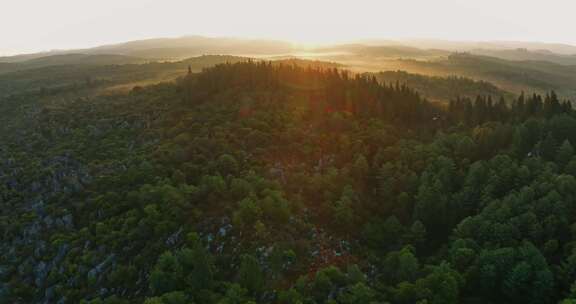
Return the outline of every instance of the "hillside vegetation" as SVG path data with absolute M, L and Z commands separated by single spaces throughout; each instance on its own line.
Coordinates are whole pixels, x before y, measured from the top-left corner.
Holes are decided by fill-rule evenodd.
M 408 73 L 403 71 L 386 71 L 373 74 L 376 79 L 381 82 L 391 84 L 397 83 L 406 85 L 411 88 L 419 92 L 424 96 L 431 100 L 446 102 L 461 97 L 475 98 L 480 95 L 491 96 L 496 98 L 503 97 L 509 99 L 513 98 L 513 94 L 502 90 L 489 82 L 481 81 L 475 81 L 469 78 L 453 76 L 442 77 Z
M 574 301 L 575 262 L 576 160 L 572 143 L 576 142 L 576 113 L 552 91 L 544 95 L 521 95 L 513 100 L 493 99 L 489 96 L 455 99 L 440 108 L 404 84 L 382 84 L 375 78 L 320 66 L 242 61 L 211 66 L 198 73 L 183 71 L 177 80 L 104 95 L 92 86 L 63 86 L 57 90 L 12 89 L 10 96 L 0 97 L 0 189 L 0 233 L 0 303 L 293 303 L 553 303 Z

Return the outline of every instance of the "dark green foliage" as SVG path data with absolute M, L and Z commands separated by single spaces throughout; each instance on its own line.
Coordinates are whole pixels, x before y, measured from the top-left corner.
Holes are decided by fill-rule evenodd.
M 572 144 L 576 141 L 576 119 L 570 105 L 552 94 L 497 101 L 487 97 L 455 100 L 445 108 L 434 105 L 404 85 L 383 86 L 371 78 L 314 66 L 244 62 L 218 65 L 199 74 L 191 73 L 174 82 L 138 88 L 126 94 L 100 95 L 94 91 L 79 100 L 72 91 L 18 94 L 1 98 L 0 199 L 3 208 L 0 217 L 0 303 L 144 303 L 153 304 L 208 303 L 550 303 L 574 301 L 576 226 L 576 161 Z
M 250 292 L 254 294 L 261 292 L 264 287 L 264 275 L 256 258 L 250 255 L 245 255 L 241 257 L 241 262 L 240 267 L 238 273 L 238 281 L 241 286 L 245 288 Z

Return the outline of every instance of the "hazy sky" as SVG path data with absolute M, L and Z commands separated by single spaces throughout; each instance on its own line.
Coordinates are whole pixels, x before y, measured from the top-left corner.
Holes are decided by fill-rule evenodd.
M 28 52 L 55 49 L 78 48 L 137 39 L 167 36 L 199 35 L 286 39 L 302 42 L 334 42 L 347 40 L 371 38 L 438 38 L 452 40 L 505 40 L 558 42 L 576 44 L 576 0 L 570 0 L 382 0 L 294 0 L 286 1 L 264 0 L 97 0 L 1 0 L 0 5 L 0 54 Z

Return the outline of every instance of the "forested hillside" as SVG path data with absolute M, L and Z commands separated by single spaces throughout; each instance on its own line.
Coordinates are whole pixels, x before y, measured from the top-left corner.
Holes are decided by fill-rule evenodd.
M 504 97 L 511 99 L 513 94 L 500 89 L 491 83 L 483 81 L 476 81 L 469 78 L 454 76 L 443 77 L 433 76 L 428 76 L 410 73 L 403 71 L 386 71 L 373 74 L 379 82 L 393 84 L 397 83 L 406 85 L 417 91 L 430 100 L 444 102 L 462 97 L 474 98 L 479 95 L 497 97 L 495 98 Z
M 570 103 L 550 92 L 543 96 L 525 93 L 514 99 L 488 92 L 479 96 L 455 98 L 446 105 L 435 105 L 405 84 L 381 84 L 377 79 L 318 64 L 239 61 L 206 68 L 200 73 L 182 71 L 178 80 L 104 94 L 91 84 L 32 90 L 33 85 L 13 85 L 10 94 L 0 94 L 0 253 L 0 303 L 145 303 L 150 304 L 231 303 L 434 303 L 575 303 L 576 255 L 576 159 L 572 143 L 576 143 L 576 116 Z M 90 81 L 100 78 L 88 72 Z

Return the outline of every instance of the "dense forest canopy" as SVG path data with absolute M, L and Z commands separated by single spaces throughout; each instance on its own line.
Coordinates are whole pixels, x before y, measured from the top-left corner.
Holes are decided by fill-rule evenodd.
M 0 236 L 0 303 L 143 303 L 152 304 L 219 303 L 439 303 L 576 303 L 576 234 L 576 115 L 570 103 L 554 93 L 495 96 L 496 90 L 475 96 L 460 96 L 443 105 L 431 101 L 401 82 L 383 83 L 373 75 L 353 74 L 333 65 L 237 60 L 195 72 L 191 67 L 175 81 L 138 86 L 128 92 L 98 93 L 100 87 L 91 82 L 39 90 L 13 86 L 10 94 L 0 96 Z M 106 71 L 103 66 L 89 71 Z

